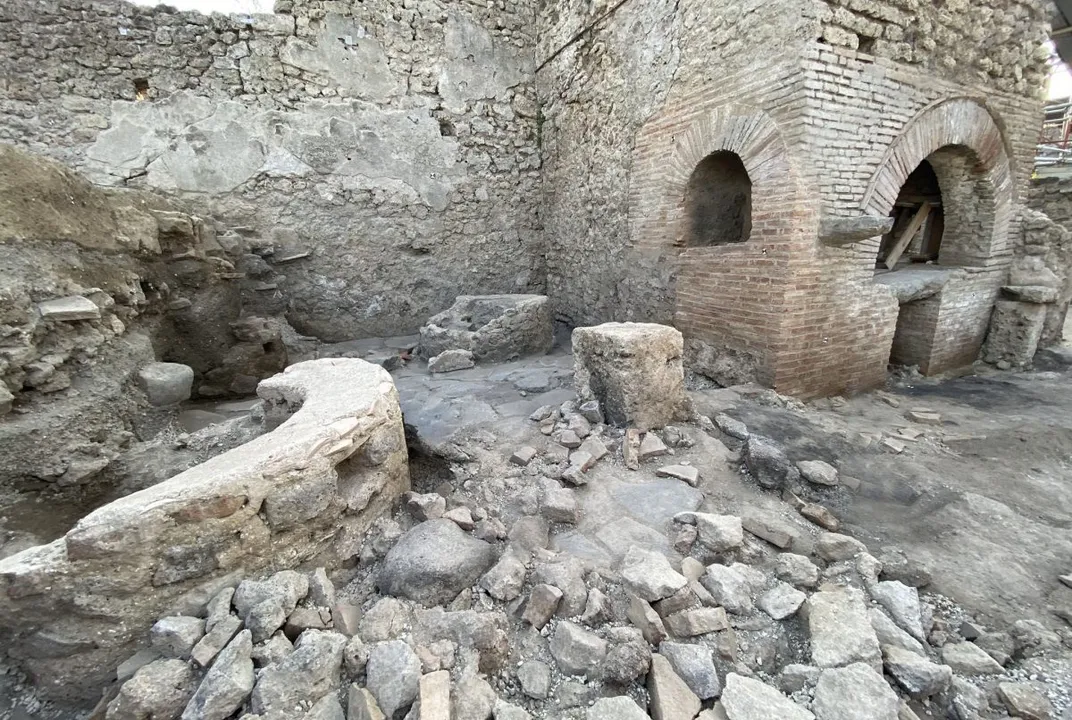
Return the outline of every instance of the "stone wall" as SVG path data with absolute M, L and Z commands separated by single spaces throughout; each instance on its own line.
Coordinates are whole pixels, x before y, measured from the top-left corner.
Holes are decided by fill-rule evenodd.
M 195 393 L 202 396 L 251 395 L 258 381 L 281 370 L 288 361 L 282 322 L 258 317 L 262 298 L 234 270 L 243 253 L 228 253 L 246 242 L 230 231 L 218 232 L 214 220 L 185 212 L 183 207 L 157 195 L 139 190 L 100 188 L 56 162 L 0 142 L 0 490 L 61 490 L 73 496 L 112 491 L 122 481 L 114 462 L 137 440 L 146 440 L 159 429 L 133 378 L 139 369 L 159 359 L 188 364 L 196 371 Z
M 316 0 L 278 4 L 276 15 L 213 17 L 113 2 L 15 0 L 0 7 L 0 138 L 59 158 L 103 184 L 153 188 L 189 200 L 230 225 L 248 227 L 281 255 L 302 257 L 263 282 L 298 329 L 331 340 L 415 330 L 426 317 L 448 306 L 457 294 L 541 290 L 544 283 L 537 218 L 539 164 L 532 54 L 535 15 L 533 2 L 498 4 L 379 0 L 357 3 Z
M 983 82 L 997 90 L 1022 95 L 1034 95 L 1046 81 L 1048 52 L 1043 44 L 1048 40 L 1049 4 L 1040 0 L 949 0 L 940 3 L 921 0 L 822 0 L 822 42 L 893 60 L 899 63 L 967 85 Z
M 910 10 L 931 21 L 930 30 L 913 31 L 911 59 L 892 57 L 892 44 L 867 43 L 868 53 L 833 44 L 826 35 L 836 9 L 824 3 L 734 3 L 728 6 L 686 0 L 678 3 L 624 4 L 576 19 L 554 18 L 557 45 L 541 38 L 543 60 L 537 73 L 544 114 L 544 221 L 549 237 L 549 292 L 561 317 L 579 325 L 611 320 L 674 321 L 685 333 L 697 367 L 728 383 L 755 378 L 791 393 L 817 394 L 865 389 L 884 380 L 899 309 L 894 297 L 873 282 L 878 237 L 831 247 L 820 242 L 819 229 L 824 222 L 886 216 L 906 175 L 925 158 L 945 146 L 968 147 L 983 169 L 975 182 L 988 206 L 983 245 L 948 261 L 976 266 L 975 289 L 943 295 L 938 333 L 929 339 L 933 372 L 940 372 L 978 353 L 992 302 L 1009 259 L 1007 235 L 1015 231 L 1017 203 L 1028 178 L 1038 120 L 1036 43 L 1046 24 L 1039 9 L 1016 6 L 1012 35 L 998 41 L 1016 56 L 1017 83 L 974 70 L 981 57 L 976 46 L 947 61 L 963 42 L 949 40 L 950 27 L 974 27 L 970 8 L 856 7 L 855 13 L 888 14 L 891 28 Z M 733 246 L 683 249 L 683 203 L 691 172 L 708 153 L 728 149 L 741 156 L 752 182 L 752 231 L 750 241 Z M 645 54 L 656 61 L 645 64 L 630 59 Z
M 1056 223 L 1072 228 L 1072 177 L 1044 176 L 1032 179 L 1027 197 L 1027 205 L 1032 209 L 1043 213 Z
M 114 676 L 114 668 L 134 651 L 155 619 L 166 614 L 197 614 L 216 591 L 257 572 L 309 565 L 335 567 L 357 554 L 367 528 L 409 488 L 407 453 L 397 394 L 388 372 L 377 366 L 352 358 L 301 362 L 257 387 L 271 421 L 292 415 L 275 430 L 157 485 L 101 507 L 78 522 L 63 538 L 0 561 L 0 635 L 9 654 L 52 696 L 92 700 Z

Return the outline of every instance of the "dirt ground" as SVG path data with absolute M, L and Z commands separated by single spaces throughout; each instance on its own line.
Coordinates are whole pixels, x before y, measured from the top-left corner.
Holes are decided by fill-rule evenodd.
M 791 461 L 823 459 L 860 485 L 816 491 L 849 533 L 864 541 L 875 556 L 898 549 L 927 568 L 933 580 L 927 589 L 952 599 L 968 617 L 991 629 L 1006 630 L 1019 619 L 1035 620 L 1067 636 L 1072 618 L 1072 591 L 1057 579 L 1072 571 L 1072 366 L 1052 352 L 1037 371 L 1018 373 L 981 372 L 950 379 L 927 379 L 907 373 L 891 378 L 888 389 L 853 397 L 802 403 L 756 387 L 716 388 L 694 383 L 691 393 L 696 409 L 707 416 L 723 412 L 746 423 L 751 432 L 771 438 L 784 447 Z M 819 530 L 805 521 L 778 494 L 760 489 L 739 467 L 735 451 L 693 425 L 681 429 L 692 441 L 675 449 L 673 462 L 693 464 L 702 472 L 699 488 L 655 476 L 655 465 L 628 472 L 614 456 L 592 470 L 588 485 L 578 491 L 582 516 L 576 526 L 563 526 L 552 539 L 553 549 L 574 554 L 593 566 L 616 566 L 622 548 L 643 543 L 671 554 L 665 531 L 675 513 L 688 510 L 773 517 L 813 535 Z M 394 373 L 407 423 L 423 444 L 462 461 L 478 445 L 498 463 L 474 463 L 485 471 L 463 483 L 467 492 L 501 495 L 504 473 L 521 472 L 504 461 L 522 443 L 541 447 L 549 441 L 527 417 L 539 405 L 556 405 L 572 398 L 572 356 L 559 350 L 552 355 L 435 376 L 416 364 Z M 57 708 L 38 705 L 32 694 L 17 690 L 24 681 L 0 667 L 0 695 L 20 698 L 0 713 L 4 719 L 75 717 Z M 1052 701 L 1072 696 L 1072 660 L 1065 654 L 1029 670 L 1052 689 Z M 521 490 L 502 506 L 506 520 L 512 506 L 527 503 L 526 489 L 539 493 L 540 477 L 511 480 Z M 922 409 L 939 415 L 937 422 L 917 423 L 907 416 Z M 1029 673 L 1025 665 L 1009 673 Z
M 774 408 L 753 402 L 741 402 L 729 413 L 748 423 L 750 429 L 784 443 L 792 460 L 824 459 L 861 483 L 857 493 L 833 492 L 828 503 L 852 534 L 865 541 L 876 555 L 894 545 L 930 568 L 933 589 L 980 614 L 980 619 L 998 627 L 1026 617 L 1056 628 L 1068 626 L 1054 612 L 1072 610 L 1072 591 L 1056 579 L 1072 569 L 1072 375 L 1067 369 L 1057 372 L 974 375 L 944 381 L 916 378 L 895 382 L 888 393 L 863 395 L 844 402 L 819 402 L 800 409 Z M 906 419 L 907 412 L 916 409 L 932 410 L 941 416 L 941 425 L 924 425 Z M 904 452 L 896 452 L 882 444 L 882 438 L 903 437 L 920 432 L 916 440 L 902 440 Z
M 1072 590 L 1058 582 L 1058 576 L 1072 572 L 1072 367 L 1052 362 L 1049 370 L 1019 373 L 982 372 L 951 379 L 931 379 L 913 375 L 892 377 L 888 389 L 847 399 L 827 399 L 804 404 L 751 388 L 693 390 L 696 409 L 705 414 L 724 412 L 745 422 L 750 430 L 783 444 L 791 461 L 824 459 L 861 484 L 857 491 L 840 488 L 823 492 L 822 501 L 835 512 L 848 532 L 866 542 L 874 555 L 896 548 L 930 569 L 933 589 L 966 606 L 989 626 L 1002 627 L 1024 618 L 1037 620 L 1054 630 L 1069 627 L 1054 611 L 1072 612 Z M 406 419 L 435 444 L 479 430 L 493 433 L 503 446 L 540 437 L 525 417 L 535 407 L 569 398 L 572 357 L 564 354 L 436 377 L 406 369 L 397 379 Z M 737 473 L 721 454 L 699 444 L 692 456 L 726 512 L 745 512 L 750 506 L 784 513 L 786 504 Z M 921 424 L 906 417 L 912 410 L 932 410 L 940 415 L 940 424 Z M 891 437 L 905 446 L 900 453 L 885 446 L 883 440 Z M 612 469 L 606 482 L 619 480 Z

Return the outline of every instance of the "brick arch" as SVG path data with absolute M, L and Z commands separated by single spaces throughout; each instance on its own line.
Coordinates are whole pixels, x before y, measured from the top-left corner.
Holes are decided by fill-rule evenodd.
M 948 148 L 962 148 L 967 150 L 975 163 L 974 177 L 987 186 L 989 236 L 981 249 L 980 264 L 986 264 L 984 260 L 1004 254 L 1013 210 L 1013 171 L 1004 136 L 998 124 L 987 108 L 970 98 L 953 98 L 930 104 L 914 117 L 887 150 L 867 187 L 860 207 L 867 215 L 888 216 L 907 177 L 921 162 L 940 150 Z M 872 263 L 878 250 L 878 238 L 868 241 L 865 255 Z
M 763 221 L 766 216 L 783 208 L 785 201 L 798 195 L 797 173 L 781 130 L 767 113 L 755 107 L 731 104 L 697 114 L 684 129 L 655 127 L 654 139 L 658 141 L 660 153 L 646 156 L 645 138 L 641 138 L 640 158 L 644 161 L 635 166 L 632 181 L 631 209 L 633 236 L 639 246 L 683 246 L 688 226 L 685 203 L 689 181 L 696 167 L 711 154 L 720 151 L 731 151 L 740 157 L 752 184 L 753 239 L 758 240 L 764 237 Z M 688 256 L 731 251 L 731 245 L 702 248 L 690 248 L 681 254 Z
M 694 368 L 726 384 L 754 380 L 775 385 L 780 374 L 779 354 L 787 320 L 794 310 L 798 260 L 815 251 L 815 235 L 818 225 L 818 203 L 805 185 L 779 125 L 763 110 L 745 105 L 728 104 L 714 107 L 695 107 L 683 116 L 680 108 L 649 120 L 638 137 L 630 182 L 630 226 L 633 249 L 659 257 L 673 271 L 669 290 L 673 301 L 674 323 L 685 335 L 688 360 Z M 686 211 L 687 190 L 694 170 L 705 158 L 718 151 L 731 151 L 739 157 L 751 181 L 751 230 L 747 241 L 705 246 L 684 246 L 691 222 Z

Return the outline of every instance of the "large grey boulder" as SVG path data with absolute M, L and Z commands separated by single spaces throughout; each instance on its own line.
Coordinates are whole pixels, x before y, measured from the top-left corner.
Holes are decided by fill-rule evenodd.
M 862 663 L 856 663 L 843 668 L 825 669 L 816 685 L 811 709 L 819 720 L 897 720 L 900 700 L 881 675 L 869 666 Z
M 543 354 L 549 351 L 553 343 L 553 329 L 549 299 L 542 295 L 500 295 L 458 296 L 450 308 L 432 317 L 420 331 L 420 354 L 425 357 L 432 357 L 453 349 L 470 351 L 476 361 L 504 361 L 526 355 Z
M 178 659 L 160 659 L 145 665 L 122 685 L 117 696 L 108 706 L 106 720 L 142 720 L 147 717 L 162 720 L 177 720 L 198 686 L 192 666 Z
M 254 678 L 253 663 L 251 658 L 252 642 L 250 630 L 243 630 L 218 656 L 183 712 L 181 720 L 224 720 L 240 707 L 254 688 Z
M 397 712 L 410 706 L 417 697 L 421 673 L 421 663 L 417 656 L 404 641 L 394 640 L 375 644 L 371 649 L 367 667 L 367 688 L 375 698 L 380 708 L 388 718 L 394 717 Z
M 578 328 L 573 331 L 572 341 L 575 364 L 575 386 L 580 402 L 598 400 L 608 423 L 620 426 L 630 426 L 645 430 L 662 427 L 686 415 L 689 403 L 684 391 L 683 354 L 683 340 L 680 332 L 669 326 L 644 323 L 606 323 L 598 326 Z
M 399 597 L 403 597 L 431 606 L 449 603 L 462 590 L 471 587 L 496 561 L 496 552 L 492 545 L 467 534 L 449 519 L 440 518 L 421 523 L 403 535 L 387 554 L 378 578 L 378 585 L 382 592 Z
M 720 698 L 728 720 L 805 720 L 815 720 L 815 715 L 791 701 L 776 689 L 758 680 L 744 677 L 735 673 L 730 673 L 726 679 L 726 686 Z
M 156 362 L 148 365 L 139 370 L 137 377 L 137 383 L 139 387 L 146 395 L 150 404 L 154 406 L 165 406 L 174 404 L 190 399 L 194 377 L 194 372 L 192 368 L 184 364 Z

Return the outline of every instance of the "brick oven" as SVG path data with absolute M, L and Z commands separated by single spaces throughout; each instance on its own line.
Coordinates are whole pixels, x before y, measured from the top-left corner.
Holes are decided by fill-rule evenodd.
M 723 384 L 753 380 L 804 397 L 863 390 L 883 384 L 891 361 L 934 375 L 976 360 L 1009 264 L 1037 137 L 1047 18 L 1041 6 L 1030 2 L 947 3 L 941 8 L 892 0 L 862 3 L 770 3 L 761 8 L 743 2 L 713 9 L 686 2 L 670 11 L 624 7 L 595 24 L 577 46 L 547 62 L 538 81 L 568 83 L 546 110 L 545 221 L 568 263 L 549 259 L 552 290 L 570 319 L 639 319 L 671 322 L 685 334 L 688 364 Z M 562 191 L 564 171 L 583 161 L 590 165 L 581 197 Z M 614 283 L 614 292 L 594 292 L 580 272 L 589 263 L 604 263 L 599 278 Z M 575 245 L 560 210 L 593 220 Z M 628 57 L 648 51 L 661 59 L 646 71 L 631 67 Z M 621 36 L 646 27 L 641 50 L 616 46 Z M 654 93 L 641 103 L 614 94 L 629 86 Z M 581 116 L 586 105 L 606 110 L 597 127 Z M 625 214 L 621 221 L 592 209 L 594 199 Z M 979 13 L 1000 19 L 1000 31 L 989 35 Z M 628 145 L 628 151 L 601 146 L 604 140 Z M 610 70 L 612 54 L 625 66 Z M 566 142 L 565 131 L 585 136 Z M 567 74 L 580 66 L 590 75 Z

